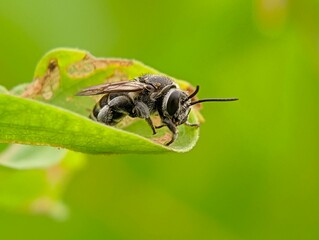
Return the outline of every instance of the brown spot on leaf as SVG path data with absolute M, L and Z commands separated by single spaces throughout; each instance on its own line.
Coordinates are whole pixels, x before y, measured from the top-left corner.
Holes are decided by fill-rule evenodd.
M 95 70 L 104 69 L 110 66 L 119 67 L 123 66 L 124 68 L 133 64 L 133 61 L 124 59 L 113 59 L 95 58 L 88 54 L 80 61 L 70 65 L 67 69 L 67 71 L 68 75 L 72 78 L 80 78 L 87 77 L 95 72 Z
M 58 67 L 57 59 L 53 59 L 49 62 L 46 73 L 45 72 L 44 76 L 35 78 L 34 80 L 26 89 L 22 94 L 22 97 L 30 98 L 34 98 L 38 96 L 42 96 L 45 100 L 49 100 L 53 95 L 54 89 L 55 91 L 58 87 L 60 82 L 60 71 Z
M 159 144 L 164 145 L 170 141 L 171 141 L 172 137 L 172 135 L 171 134 L 167 132 L 167 134 L 166 132 L 163 136 L 155 138 L 152 138 L 153 141 Z
M 74 97 L 72 96 L 68 96 L 66 99 L 67 102 L 72 102 L 74 99 Z
M 106 79 L 105 78 L 105 83 L 119 82 L 122 81 L 128 80 L 128 77 L 126 73 L 124 73 L 118 69 L 114 69 L 114 70 L 113 74 Z

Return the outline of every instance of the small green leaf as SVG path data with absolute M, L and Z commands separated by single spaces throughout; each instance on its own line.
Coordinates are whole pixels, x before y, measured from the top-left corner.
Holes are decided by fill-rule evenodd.
M 58 220 L 64 220 L 68 214 L 68 210 L 62 201 L 62 196 L 66 188 L 69 181 L 76 172 L 83 168 L 86 159 L 84 154 L 68 151 L 61 162 L 49 168 L 39 170 L 39 169 L 24 171 L 18 171 L 0 167 L 0 209 L 10 210 L 15 212 L 36 214 L 47 215 Z
M 135 120 L 128 118 L 120 125 L 124 130 L 95 122 L 87 118 L 97 99 L 92 97 L 82 97 L 74 96 L 77 92 L 86 87 L 107 82 L 127 80 L 146 73 L 159 73 L 155 70 L 137 61 L 122 59 L 114 59 L 96 58 L 84 51 L 71 49 L 57 49 L 50 52 L 43 57 L 36 68 L 34 81 L 26 87 L 23 85 L 14 89 L 12 93 L 17 94 L 21 93 L 20 97 L 7 94 L 0 94 L 0 143 L 16 143 L 59 147 L 87 153 L 149 153 L 173 151 L 180 152 L 189 151 L 195 144 L 198 138 L 198 129 L 193 127 L 179 126 L 179 137 L 170 147 L 166 147 L 162 144 L 171 139 L 171 134 L 165 127 L 155 136 L 151 136 L 151 130 L 144 120 Z M 182 89 L 192 91 L 192 86 L 186 82 L 176 80 Z M 195 108 L 190 115 L 190 122 L 198 122 L 198 112 Z M 12 160 L 7 162 L 17 162 Z
M 8 94 L 9 92 L 6 88 L 0 85 L 0 94 Z
M 35 146 L 15 144 L 10 144 L 4 152 L 0 153 L 0 165 L 17 169 L 27 169 L 42 168 L 46 168 L 53 165 L 58 163 L 65 155 L 67 151 L 65 149 L 61 149 L 45 146 Z

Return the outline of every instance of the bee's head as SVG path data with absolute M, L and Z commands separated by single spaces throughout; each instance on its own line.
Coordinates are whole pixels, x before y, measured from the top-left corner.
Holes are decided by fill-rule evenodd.
M 170 118 L 175 125 L 180 125 L 186 122 L 191 109 L 191 106 L 202 102 L 215 101 L 232 101 L 239 100 L 236 98 L 215 98 L 203 99 L 195 101 L 191 101 L 193 97 L 197 94 L 199 90 L 199 85 L 198 87 L 197 85 L 195 90 L 192 94 L 188 95 L 186 92 L 179 89 L 174 88 L 168 91 L 168 92 L 164 98 L 162 107 L 164 116 Z
M 172 120 L 172 121 L 175 125 L 179 125 L 185 123 L 187 120 L 190 110 L 190 105 L 185 102 L 190 102 L 189 97 L 186 92 L 183 91 L 179 89 L 174 88 L 170 90 L 169 90 L 167 94 L 165 96 L 163 100 L 162 111 L 163 109 L 163 115 L 168 118 Z

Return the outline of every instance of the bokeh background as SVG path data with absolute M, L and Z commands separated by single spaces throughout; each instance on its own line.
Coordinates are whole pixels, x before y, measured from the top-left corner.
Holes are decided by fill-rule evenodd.
M 177 1 L 81 0 L 29 1 L 0 0 L 0 59 L 1 85 L 11 88 L 17 84 L 31 81 L 37 61 L 49 50 L 56 47 L 76 47 L 90 51 L 94 56 L 133 58 L 141 61 L 165 73 L 201 86 L 200 97 L 239 97 L 241 101 L 234 103 L 207 103 L 202 111 L 206 121 L 201 127 L 201 136 L 195 149 L 185 154 L 87 156 L 88 161 L 85 167 L 71 178 L 63 196 L 63 201 L 69 208 L 69 217 L 62 221 L 43 215 L 33 215 L 1 207 L 0 212 L 0 239 L 319 239 L 319 109 L 319 1 L 279 0 L 219 0 Z M 4 180 L 22 172 L 0 167 L 0 178 Z M 37 182 L 32 181 L 28 188 L 36 187 Z M 40 174 L 42 170 L 33 170 Z

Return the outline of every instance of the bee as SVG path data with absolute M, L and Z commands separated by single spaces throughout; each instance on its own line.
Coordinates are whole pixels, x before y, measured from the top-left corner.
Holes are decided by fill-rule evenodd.
M 191 110 L 191 106 L 202 102 L 219 101 L 234 101 L 238 98 L 210 98 L 192 101 L 193 97 L 199 92 L 199 86 L 197 86 L 194 92 L 189 95 L 186 91 L 181 90 L 173 80 L 163 75 L 147 74 L 128 81 L 124 81 L 102 84 L 83 89 L 76 95 L 81 96 L 88 96 L 105 94 L 94 107 L 92 112 L 90 118 L 96 121 L 112 126 L 117 124 L 126 116 L 145 119 L 148 124 L 151 128 L 154 134 L 156 134 L 156 129 L 166 126 L 172 132 L 172 137 L 170 141 L 166 143 L 167 146 L 173 143 L 178 138 L 178 131 L 177 126 L 184 124 L 191 127 L 199 127 L 199 124 L 188 122 L 188 117 Z M 158 114 L 161 120 L 162 124 L 155 127 L 150 117 L 154 114 Z

